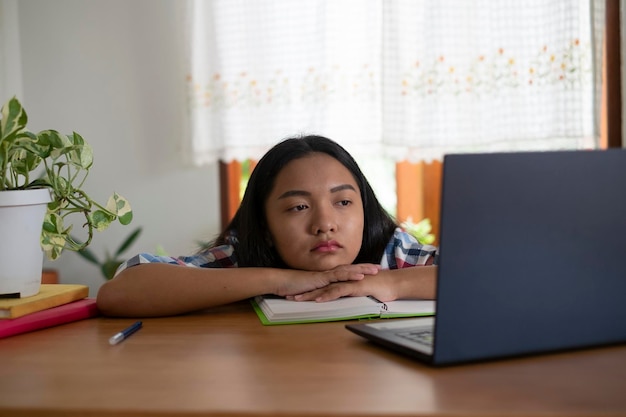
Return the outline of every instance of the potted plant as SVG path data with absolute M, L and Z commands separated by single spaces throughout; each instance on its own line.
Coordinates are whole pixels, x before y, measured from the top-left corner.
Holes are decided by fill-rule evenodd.
M 105 205 L 98 204 L 82 188 L 93 163 L 92 149 L 77 132 L 65 136 L 54 130 L 44 130 L 38 133 L 27 130 L 27 115 L 20 102 L 14 96 L 1 108 L 0 131 L 0 231 L 0 295 L 11 295 L 23 297 L 37 294 L 40 287 L 44 252 L 51 261 L 57 259 L 65 249 L 78 251 L 90 245 L 94 231 L 103 231 L 115 220 L 126 226 L 132 219 L 132 211 L 128 201 L 117 193 L 113 193 Z M 87 237 L 83 242 L 78 242 L 70 236 L 76 215 L 80 218 Z

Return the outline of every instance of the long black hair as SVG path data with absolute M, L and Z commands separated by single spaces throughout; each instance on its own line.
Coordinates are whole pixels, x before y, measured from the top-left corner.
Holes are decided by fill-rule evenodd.
M 334 158 L 349 170 L 359 187 L 364 209 L 364 225 L 362 245 L 354 263 L 379 263 L 385 247 L 397 226 L 396 221 L 386 212 L 377 199 L 373 190 L 354 159 L 342 146 L 330 139 L 320 136 L 309 135 L 287 138 L 273 147 L 259 160 L 250 177 L 240 206 L 231 222 L 212 244 L 217 245 L 227 243 L 234 244 L 238 265 L 242 267 L 287 267 L 269 240 L 269 234 L 265 210 L 265 203 L 274 186 L 275 180 L 280 171 L 291 161 L 315 153 L 324 153 Z M 236 235 L 234 241 L 229 238 Z

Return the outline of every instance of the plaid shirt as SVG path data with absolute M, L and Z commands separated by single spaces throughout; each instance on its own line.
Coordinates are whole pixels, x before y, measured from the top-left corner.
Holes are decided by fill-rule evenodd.
M 437 264 L 438 256 L 437 248 L 433 246 L 420 244 L 413 236 L 399 228 L 397 228 L 385 249 L 380 264 L 383 269 L 397 269 L 421 265 L 426 265 L 430 258 L 434 258 L 432 263 Z M 146 263 L 165 263 L 191 267 L 212 268 L 220 268 L 237 267 L 236 254 L 232 245 L 222 245 L 204 250 L 195 255 L 178 257 L 160 256 L 144 253 L 136 255 L 120 265 L 116 274 L 127 268 Z

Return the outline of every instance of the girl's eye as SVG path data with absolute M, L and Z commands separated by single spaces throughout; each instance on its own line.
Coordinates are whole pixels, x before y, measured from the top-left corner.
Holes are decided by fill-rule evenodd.
M 347 206 L 351 204 L 351 201 L 349 200 L 342 200 L 337 203 L 338 204 L 342 206 Z
M 306 205 L 302 204 L 294 206 L 289 210 L 294 211 L 301 211 L 306 209 L 307 207 Z

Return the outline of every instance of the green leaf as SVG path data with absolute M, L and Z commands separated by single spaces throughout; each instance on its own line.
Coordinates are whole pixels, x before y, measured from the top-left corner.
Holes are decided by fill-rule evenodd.
M 63 219 L 58 214 L 49 212 L 45 214 L 42 230 L 50 234 L 58 234 L 62 230 L 63 226 Z
M 119 220 L 120 224 L 125 225 L 127 225 L 131 223 L 133 218 L 133 213 L 131 212 L 129 212 L 119 217 Z
M 18 100 L 14 96 L 1 109 L 2 118 L 0 121 L 0 142 L 13 137 L 21 130 L 25 128 L 27 123 L 27 114 Z
M 74 143 L 73 150 L 69 155 L 72 164 L 83 169 L 88 169 L 92 166 L 93 162 L 93 151 L 90 145 L 84 141 L 84 140 L 78 133 L 74 132 L 70 140 Z
M 60 234 L 42 233 L 41 240 L 41 246 L 45 253 L 49 259 L 54 260 L 58 258 L 62 252 L 66 244 L 66 240 L 64 236 Z
M 119 256 L 122 253 L 130 247 L 138 237 L 142 231 L 142 227 L 139 227 L 133 231 L 119 247 L 116 251 L 115 253 L 115 257 Z
M 132 212 L 130 205 L 126 199 L 122 196 L 117 193 L 114 193 L 107 202 L 106 209 L 117 216 L 120 223 L 124 225 L 131 223 L 133 217 Z
M 50 157 L 54 149 L 63 148 L 65 145 L 62 139 L 62 135 L 58 132 L 54 130 L 45 130 L 40 132 L 36 135 L 37 143 L 37 147 L 42 158 L 46 158 Z
M 97 210 L 92 213 L 89 217 L 95 229 L 99 231 L 102 231 L 108 228 L 112 221 L 115 220 L 115 216 L 112 215 L 102 210 Z
M 410 217 L 400 225 L 409 233 L 415 237 L 420 243 L 425 244 L 432 244 L 435 240 L 435 236 L 430 233 L 432 229 L 430 219 L 426 218 L 417 223 L 413 223 Z
M 105 262 L 101 267 L 101 271 L 104 277 L 108 280 L 112 279 L 114 276 L 117 269 L 122 263 L 124 261 L 116 260 L 112 260 Z
M 42 160 L 39 156 L 35 154 L 22 151 L 22 152 L 14 154 L 11 160 L 12 168 L 15 172 L 25 177 L 28 177 L 29 173 L 35 169 L 40 164 Z
M 100 261 L 97 259 L 95 255 L 91 250 L 87 248 L 84 248 L 75 252 L 79 255 L 88 261 L 94 264 L 99 265 Z

